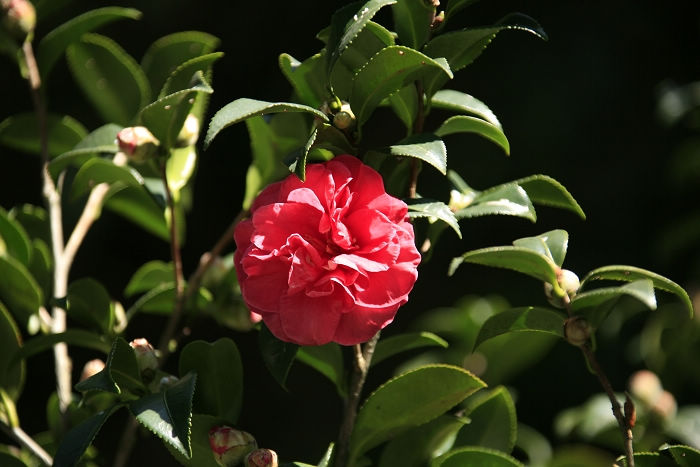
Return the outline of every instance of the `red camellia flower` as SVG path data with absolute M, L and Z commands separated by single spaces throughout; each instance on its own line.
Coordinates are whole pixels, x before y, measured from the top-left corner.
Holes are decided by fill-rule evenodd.
M 407 207 L 405 203 L 387 194 L 380 175 L 353 156 L 341 155 L 327 162 L 306 166 L 306 178 L 303 182 L 293 175 L 264 189 L 252 204 L 250 218 L 238 224 L 234 235 L 237 248 L 234 259 L 243 298 L 253 313 L 259 314 L 272 333 L 279 339 L 303 345 L 320 345 L 333 341 L 347 346 L 366 341 L 392 321 L 398 308 L 405 303 L 416 280 L 420 255 L 415 247 L 413 228 L 407 220 Z

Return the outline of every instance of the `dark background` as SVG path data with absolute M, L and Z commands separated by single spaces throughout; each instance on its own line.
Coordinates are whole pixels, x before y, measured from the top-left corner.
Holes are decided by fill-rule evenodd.
M 510 0 L 478 3 L 456 17 L 452 27 L 489 25 L 514 10 L 536 18 L 550 37 L 546 43 L 523 31 L 502 31 L 475 64 L 460 72 L 448 87 L 465 91 L 484 101 L 497 114 L 512 145 L 509 159 L 494 146 L 470 135 L 448 139 L 449 167 L 456 169 L 478 190 L 538 172 L 550 175 L 565 185 L 588 214 L 585 222 L 568 212 L 538 207 L 538 223 L 512 218 L 482 218 L 462 223 L 464 241 L 447 232 L 432 261 L 421 267 L 421 277 L 410 301 L 397 316 L 397 328 L 404 326 L 422 311 L 451 304 L 463 294 L 503 293 L 513 304 L 543 304 L 538 287 L 517 275 L 464 266 L 450 282 L 445 279 L 446 266 L 455 252 L 510 242 L 516 238 L 562 227 L 571 234 L 566 266 L 580 274 L 603 264 L 631 264 L 657 271 L 692 289 L 699 275 L 697 254 L 700 239 L 681 242 L 669 234 L 677 224 L 698 212 L 698 170 L 690 166 L 675 172 L 678 148 L 698 134 L 691 118 L 666 126 L 657 113 L 658 95 L 666 87 L 700 80 L 700 3 L 694 2 L 609 1 L 565 2 L 554 0 L 531 2 Z M 285 51 L 301 61 L 322 48 L 314 34 L 327 25 L 333 11 L 346 2 L 319 0 L 299 2 L 228 2 L 182 1 L 118 2 L 144 11 L 141 21 L 121 21 L 99 31 L 117 41 L 138 60 L 152 40 L 173 32 L 192 29 L 206 31 L 220 38 L 225 57 L 216 64 L 210 108 L 213 112 L 239 96 L 271 101 L 288 99 L 291 89 L 277 67 L 277 56 Z M 246 376 L 246 400 L 241 426 L 258 435 L 259 444 L 276 448 L 286 458 L 314 462 L 334 436 L 341 410 L 330 383 L 299 364 L 293 368 L 287 393 L 280 389 L 260 367 L 253 334 L 232 335 L 243 351 Z M 243 193 L 245 172 L 250 156 L 244 124 L 226 129 L 200 158 L 184 255 L 186 272 L 191 272 L 201 253 L 210 248 L 238 211 Z M 78 256 L 71 278 L 93 276 L 104 282 L 117 300 L 130 276 L 146 257 L 168 259 L 168 245 L 133 229 L 131 225 L 106 211 L 89 235 Z M 590 394 L 599 390 L 572 347 L 557 346 L 545 361 L 514 382 L 520 392 L 519 417 L 547 433 L 553 417 L 561 408 L 581 403 Z M 0 147 L 0 205 L 7 209 L 23 201 L 42 205 L 38 159 Z M 101 125 L 61 62 L 53 73 L 48 88 L 50 110 L 74 116 L 90 130 Z M 27 387 L 19 407 L 25 429 L 31 433 L 45 429 L 43 407 L 32 406 L 33 401 L 44 400 L 52 390 L 51 358 L 47 353 L 30 364 Z M 0 118 L 31 108 L 27 88 L 8 59 L 0 60 Z M 37 38 L 78 13 L 114 2 L 76 1 L 38 26 Z M 447 198 L 446 183 L 429 168 L 423 171 L 418 191 Z M 110 459 L 123 421 L 117 415 L 98 437 L 98 445 Z M 128 329 L 129 338 L 145 336 L 156 342 L 160 320 L 144 318 Z M 611 357 L 613 386 L 623 387 L 630 368 L 621 355 Z M 208 322 L 194 328 L 194 337 L 209 339 L 232 334 Z M 138 450 L 140 457 L 148 452 L 169 461 L 158 441 L 146 437 Z M 547 388 L 547 404 L 537 402 L 540 376 L 562 389 Z M 683 402 L 699 402 L 679 386 L 676 391 Z M 391 19 L 387 9 L 377 19 L 389 27 Z M 76 353 L 76 368 L 90 356 Z

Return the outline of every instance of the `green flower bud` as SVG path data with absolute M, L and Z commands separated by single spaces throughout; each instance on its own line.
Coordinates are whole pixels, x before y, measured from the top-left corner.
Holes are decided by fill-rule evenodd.
M 564 336 L 571 345 L 578 346 L 582 346 L 587 343 L 591 336 L 592 332 L 592 328 L 588 322 L 588 321 L 581 317 L 571 317 L 566 320 L 564 324 Z
M 209 442 L 215 459 L 218 465 L 225 467 L 232 467 L 241 463 L 249 453 L 257 448 L 257 444 L 253 436 L 246 432 L 242 431 L 226 426 L 213 427 L 209 432 Z
M 333 125 L 337 128 L 343 130 L 349 129 L 353 128 L 356 122 L 356 118 L 350 107 L 349 103 L 343 102 L 341 106 L 339 111 L 334 115 L 333 120 Z
M 574 296 L 580 287 L 580 282 L 578 276 L 570 270 L 563 269 L 559 269 L 557 273 L 557 281 L 560 287 L 565 292 L 566 297 L 558 295 L 554 293 L 554 287 L 549 283 L 544 283 L 544 291 L 548 301 L 551 305 L 560 308 L 564 308 L 568 299 Z
M 25 39 L 27 35 L 33 32 L 36 24 L 36 14 L 35 9 L 31 2 L 24 0 L 0 0 L 3 15 L 2 19 L 2 23 L 5 29 L 14 37 L 21 40 Z
M 139 338 L 130 342 L 129 345 L 133 348 L 136 358 L 139 370 L 144 381 L 148 382 L 152 380 L 155 375 L 155 371 L 158 366 L 158 359 L 154 347 L 144 338 Z
M 185 147 L 194 145 L 197 141 L 199 136 L 200 126 L 199 119 L 193 114 L 189 114 L 186 119 L 176 141 L 176 145 L 179 147 Z
M 117 143 L 121 151 L 132 161 L 138 163 L 142 163 L 157 156 L 159 151 L 160 142 L 146 127 L 140 126 L 128 127 L 121 130 L 117 136 Z
M 245 467 L 278 467 L 278 457 L 276 452 L 272 450 L 268 449 L 260 448 L 262 449 L 257 449 L 249 453 L 245 460 Z

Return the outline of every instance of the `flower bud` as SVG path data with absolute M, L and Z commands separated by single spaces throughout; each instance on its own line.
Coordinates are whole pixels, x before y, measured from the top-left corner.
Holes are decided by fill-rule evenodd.
M 80 377 L 80 381 L 83 381 L 100 372 L 105 368 L 105 363 L 100 359 L 94 359 L 87 362 L 84 366 Z
M 161 392 L 171 387 L 179 381 L 179 380 L 180 379 L 173 375 L 166 375 L 168 376 L 163 376 L 158 383 L 158 392 Z
M 36 14 L 35 9 L 31 2 L 24 0 L 1 0 L 2 12 L 3 14 L 2 23 L 6 30 L 13 36 L 18 39 L 24 40 L 28 34 L 34 31 L 36 20 Z
M 636 372 L 631 376 L 629 384 L 631 395 L 641 403 L 645 407 L 651 407 L 661 395 L 663 391 L 663 388 L 660 380 L 656 374 L 648 370 L 641 370 Z
M 592 333 L 592 329 L 588 321 L 581 317 L 571 317 L 566 320 L 564 324 L 564 336 L 570 344 L 577 346 L 581 346 L 588 342 Z
M 337 128 L 341 130 L 351 129 L 355 124 L 356 118 L 348 102 L 342 102 L 340 109 L 333 117 L 333 125 Z
M 454 212 L 458 211 L 467 207 L 472 203 L 475 197 L 473 192 L 468 193 L 464 193 L 454 189 L 450 191 L 450 198 L 448 206 L 451 211 Z
M 189 114 L 186 119 L 176 141 L 176 146 L 181 147 L 186 147 L 194 145 L 197 141 L 199 136 L 200 126 L 199 119 L 193 114 Z
M 566 295 L 566 297 L 557 295 L 554 291 L 554 287 L 549 283 L 544 283 L 544 291 L 548 301 L 551 305 L 560 308 L 565 308 L 566 299 L 574 296 L 580 287 L 580 282 L 578 276 L 572 271 L 565 269 L 559 269 L 557 272 L 557 281 L 561 289 Z
M 226 426 L 213 427 L 209 432 L 209 442 L 217 464 L 221 466 L 235 466 L 241 463 L 249 453 L 257 448 L 257 444 L 253 436 L 246 432 L 242 431 Z
M 278 457 L 276 452 L 272 450 L 268 449 L 260 448 L 262 449 L 257 449 L 249 453 L 245 460 L 245 467 L 278 467 Z
M 651 408 L 652 412 L 659 416 L 664 422 L 668 422 L 674 418 L 677 412 L 677 403 L 674 397 L 670 392 L 663 390 Z
M 137 163 L 142 163 L 158 155 L 160 142 L 146 127 L 140 126 L 128 127 L 121 130 L 117 135 L 117 143 L 121 151 L 126 154 L 129 159 Z
M 144 338 L 139 338 L 130 342 L 129 344 L 134 350 L 139 370 L 144 381 L 149 381 L 153 379 L 156 370 L 158 366 L 158 361 L 154 347 Z

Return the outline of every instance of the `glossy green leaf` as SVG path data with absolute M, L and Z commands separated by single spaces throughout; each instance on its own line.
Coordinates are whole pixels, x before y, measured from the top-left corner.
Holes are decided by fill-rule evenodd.
M 180 65 L 169 75 L 158 96 L 160 99 L 178 91 L 185 90 L 192 87 L 193 78 L 199 71 L 207 79 L 208 72 L 216 61 L 223 57 L 223 52 L 214 52 L 189 59 Z
M 591 281 L 600 280 L 613 280 L 629 282 L 643 279 L 647 279 L 652 281 L 654 288 L 676 295 L 682 302 L 692 318 L 693 312 L 693 305 L 686 291 L 678 284 L 656 273 L 637 267 L 622 265 L 611 265 L 595 269 L 587 274 L 581 281 L 581 289 Z
M 350 464 L 370 449 L 395 436 L 409 428 L 429 422 L 453 407 L 475 391 L 485 386 L 483 382 L 464 369 L 448 365 L 430 365 L 413 370 L 391 379 L 369 396 L 359 411 L 350 442 Z
M 527 237 L 515 240 L 513 243 L 515 246 L 527 248 L 543 255 L 551 260 L 555 264 L 560 267 L 563 265 L 568 246 L 568 232 L 560 229 L 556 229 L 533 237 Z
M 26 359 L 37 354 L 51 349 L 56 343 L 63 342 L 69 345 L 81 347 L 96 350 L 108 354 L 112 346 L 96 333 L 79 329 L 70 329 L 62 333 L 39 335 L 26 340 L 22 346 L 13 357 L 13 359 Z
M 0 144 L 35 155 L 40 155 L 41 151 L 38 122 L 34 113 L 22 113 L 5 118 L 0 124 Z M 87 131 L 81 123 L 71 117 L 54 114 L 47 114 L 47 148 L 49 157 L 55 157 L 71 149 L 87 135 Z
M 332 18 L 330 34 L 326 45 L 327 67 L 327 74 L 330 75 L 337 62 L 345 50 L 355 39 L 366 26 L 374 16 L 382 7 L 396 3 L 397 0 L 371 0 L 354 2 L 336 11 Z
M 190 372 L 196 373 L 198 382 L 198 388 L 194 396 L 193 408 L 198 413 L 221 417 L 231 424 L 237 423 L 243 400 L 243 370 L 241 358 L 236 344 L 230 339 L 222 338 L 211 344 L 200 340 L 191 342 L 184 347 L 179 359 L 179 374 L 183 376 Z
M 335 444 L 331 442 L 328 448 L 319 462 L 317 466 L 318 467 L 329 467 L 334 454 L 335 446 Z
M 146 263 L 139 268 L 133 275 L 125 288 L 124 292 L 125 296 L 130 297 L 138 293 L 146 292 L 165 283 L 169 283 L 174 281 L 174 273 L 172 263 L 168 263 L 158 260 L 154 260 Z
M 327 92 L 326 87 L 325 60 L 321 54 L 317 54 L 301 62 L 288 54 L 284 53 L 279 56 L 279 65 L 282 72 L 292 86 L 300 102 L 311 107 L 316 108 L 320 107 L 326 97 Z
M 464 419 L 449 415 L 442 415 L 432 421 L 411 429 L 389 441 L 383 450 L 377 467 L 424 467 L 434 458 L 444 453 L 452 444 L 458 432 L 468 421 Z
M 142 382 L 140 373 L 134 352 L 130 345 L 121 337 L 117 337 L 112 344 L 106 361 L 105 368 L 100 372 L 76 384 L 76 389 L 81 392 L 94 391 L 102 391 L 117 394 L 121 394 L 126 390 L 139 394 L 145 393 L 145 388 Z
M 427 41 L 431 34 L 431 26 L 436 12 L 434 7 L 430 3 L 423 0 L 402 0 L 392 5 L 392 10 L 396 31 L 402 44 L 415 49 L 420 49 L 423 44 Z
M 298 345 L 282 341 L 276 338 L 265 325 L 262 325 L 259 333 L 258 340 L 259 346 L 264 363 L 273 377 L 281 387 L 286 388 L 286 379 L 299 349 Z
M 296 355 L 296 359 L 313 368 L 330 380 L 336 387 L 338 393 L 342 398 L 347 396 L 343 355 L 340 346 L 335 343 L 330 343 L 322 346 L 305 346 L 299 347 Z
M 451 227 L 457 234 L 460 239 L 461 237 L 461 232 L 455 214 L 450 210 L 448 206 L 441 202 L 437 201 L 430 201 L 419 198 L 411 200 L 407 200 L 409 218 L 424 218 L 437 219 L 441 220 Z
M 444 175 L 447 169 L 447 151 L 444 143 L 441 139 L 434 135 L 428 134 L 417 134 L 409 137 L 403 140 L 398 144 L 390 146 L 388 150 L 391 155 L 403 157 L 404 156 L 420 159 L 428 163 L 437 169 Z
M 102 159 L 92 159 L 81 166 L 73 181 L 71 194 L 74 199 L 86 194 L 99 183 L 119 184 L 126 187 L 141 187 L 143 190 L 144 181 L 141 175 L 134 169 L 127 166 L 119 166 L 115 164 L 110 160 Z
M 112 333 L 115 318 L 109 294 L 102 284 L 91 278 L 81 278 L 69 284 L 67 299 L 68 306 L 67 311 L 70 317 L 84 324 L 97 328 L 104 334 L 108 335 Z
M 301 181 L 305 181 L 305 173 L 308 155 L 311 148 L 315 141 L 318 134 L 318 129 L 314 129 L 312 132 L 303 148 L 299 152 L 299 154 L 289 166 L 289 170 L 297 175 L 297 176 Z
M 570 308 L 573 314 L 584 316 L 595 329 L 612 310 L 618 299 L 624 296 L 630 296 L 640 301 L 648 308 L 652 310 L 656 309 L 656 300 L 652 281 L 648 279 L 640 279 L 622 286 L 601 288 L 575 294 L 571 302 Z
M 440 137 L 456 133 L 475 133 L 483 137 L 492 141 L 501 147 L 508 156 L 510 153 L 510 145 L 505 135 L 500 127 L 493 124 L 480 118 L 468 116 L 458 115 L 449 118 L 442 123 L 434 133 Z
M 77 426 L 68 431 L 62 440 L 54 457 L 54 467 L 71 467 L 76 465 L 85 451 L 89 446 L 105 422 L 120 406 L 117 405 L 108 410 L 101 411 L 86 420 Z
M 634 452 L 634 467 L 676 467 L 679 465 L 668 457 L 663 456 L 657 452 Z M 619 456 L 616 463 L 622 467 L 626 467 L 628 464 L 624 456 Z
M 533 205 L 526 193 L 521 187 L 515 184 L 510 183 L 491 188 L 482 192 L 471 191 L 469 195 L 474 197 L 470 204 L 466 207 L 458 210 L 454 214 L 457 219 L 469 218 L 487 215 L 507 215 L 521 217 L 536 222 L 536 213 Z
M 681 445 L 673 445 L 661 450 L 661 451 L 670 453 L 676 463 L 681 467 L 691 467 L 700 465 L 700 450 L 694 448 L 689 446 Z
M 413 129 L 414 123 L 418 110 L 418 97 L 416 87 L 412 84 L 405 86 L 395 93 L 389 96 L 388 101 L 395 113 L 404 124 L 410 133 Z
M 481 391 L 470 397 L 466 402 L 465 416 L 469 418 L 470 423 L 461 428 L 455 440 L 454 447 L 476 446 L 493 449 L 506 453 L 510 453 L 514 447 L 517 436 L 517 421 L 515 405 L 509 392 L 503 385 L 488 391 Z
M 192 455 L 189 459 L 183 455 L 169 444 L 165 444 L 168 450 L 177 460 L 182 465 L 189 467 L 220 467 L 212 453 L 211 447 L 209 441 L 209 431 L 215 427 L 230 424 L 226 419 L 203 414 L 193 413 L 191 423 L 191 430 L 190 439 Z M 194 395 L 202 388 L 198 387 Z
M 22 225 L 11 218 L 5 210 L 0 207 L 0 256 L 8 255 L 14 258 L 27 267 L 31 261 L 32 247 L 29 238 Z
M 489 339 L 506 333 L 517 332 L 539 332 L 549 334 L 563 338 L 563 332 L 565 319 L 564 315 L 546 308 L 536 307 L 519 307 L 503 311 L 488 318 L 483 324 L 480 329 L 473 348 L 477 348 L 480 344 Z
M 79 42 L 72 43 L 67 50 L 67 58 L 74 78 L 105 121 L 127 126 L 132 122 L 138 111 L 150 101 L 150 88 L 147 78 L 136 61 L 115 42 L 107 37 L 91 33 L 83 35 Z
M 118 151 L 118 147 L 116 143 L 116 136 L 123 127 L 115 124 L 107 124 L 98 128 L 86 136 L 72 148 L 52 160 L 49 165 L 49 171 L 54 178 L 69 165 L 79 165 L 96 156 L 102 153 L 114 154 Z
M 523 464 L 507 454 L 498 451 L 480 447 L 467 447 L 451 451 L 435 459 L 430 465 L 430 467 L 461 467 L 468 466 L 491 467 L 524 467 Z
M 149 395 L 130 403 L 129 408 L 139 422 L 183 455 L 189 459 L 192 455 L 190 439 L 190 427 L 192 415 L 192 403 L 196 379 L 196 374 L 190 373 L 162 392 Z
M 165 315 L 170 315 L 173 311 L 176 299 L 176 295 L 174 282 L 165 282 L 156 286 L 138 299 L 127 311 L 127 315 L 130 317 L 137 312 Z M 212 300 L 211 293 L 206 289 L 200 288 L 197 293 L 196 300 L 194 304 L 195 309 L 201 310 L 205 309 Z
M 105 7 L 86 12 L 69 20 L 47 34 L 40 42 L 37 49 L 37 61 L 42 77 L 46 77 L 69 45 L 80 40 L 83 35 L 98 28 L 103 25 L 122 19 L 141 19 L 141 12 L 132 8 Z
M 481 101 L 472 96 L 456 90 L 443 89 L 435 93 L 431 98 L 430 102 L 433 107 L 446 110 L 478 116 L 500 129 L 501 125 L 494 113 Z
M 355 76 L 350 102 L 359 126 L 364 124 L 381 101 L 406 85 L 420 78 L 422 74 L 431 69 L 448 78 L 452 78 L 452 72 L 443 58 L 433 59 L 411 48 L 400 46 L 391 46 L 383 49 L 373 56 L 370 60 Z
M 151 88 L 155 92 L 163 89 L 168 77 L 186 62 L 197 57 L 211 53 L 217 48 L 220 42 L 218 38 L 205 32 L 195 31 L 184 31 L 165 36 L 155 41 L 145 53 L 141 61 L 141 66 L 148 78 Z
M 406 333 L 380 339 L 374 352 L 371 364 L 376 365 L 389 358 L 400 353 L 415 349 L 429 347 L 437 347 L 448 348 L 448 342 L 431 332 L 424 331 L 420 332 Z
M 25 374 L 25 364 L 24 360 L 18 360 L 14 357 L 22 344 L 22 337 L 18 327 L 9 312 L 0 301 L 0 388 L 2 388 L 12 401 L 17 401 L 23 389 Z
M 211 120 L 204 144 L 206 148 L 219 132 L 225 128 L 231 125 L 252 117 L 271 113 L 292 112 L 302 112 L 311 114 L 325 122 L 329 121 L 327 116 L 321 112 L 311 107 L 305 105 L 290 103 L 274 103 L 244 98 L 240 98 L 226 105 L 217 112 Z
M 578 203 L 562 184 L 554 179 L 545 175 L 534 175 L 513 181 L 524 189 L 533 203 L 565 209 L 573 212 L 583 219 L 586 217 L 584 212 Z
M 17 260 L 11 257 L 0 255 L 0 297 L 0 301 L 4 303 L 15 318 L 22 326 L 27 326 L 31 315 L 36 314 L 44 302 L 43 292 L 26 267 Z

